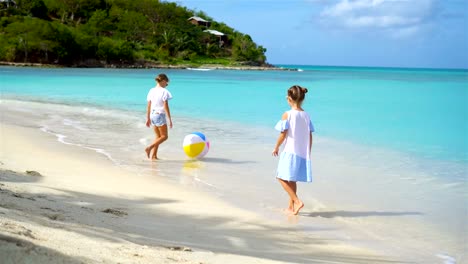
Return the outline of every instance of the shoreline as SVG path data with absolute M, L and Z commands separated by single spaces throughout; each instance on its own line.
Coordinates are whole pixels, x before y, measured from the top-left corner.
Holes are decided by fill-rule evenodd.
M 99 68 L 122 69 L 175 69 L 198 70 L 239 70 L 266 71 L 301 71 L 297 68 L 287 68 L 272 66 L 246 66 L 242 65 L 232 66 L 227 66 L 215 64 L 190 65 L 186 64 L 182 65 L 160 64 L 129 65 L 124 65 L 108 64 L 100 66 L 92 65 L 69 66 L 54 64 L 31 63 L 29 62 L 24 63 L 14 62 L 8 62 L 0 61 L 0 66 L 25 67 L 52 68 Z

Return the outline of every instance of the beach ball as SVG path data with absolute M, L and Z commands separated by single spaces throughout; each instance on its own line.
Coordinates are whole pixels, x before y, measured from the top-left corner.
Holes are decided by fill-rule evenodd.
M 193 158 L 201 158 L 207 154 L 209 150 L 210 144 L 209 142 L 203 133 L 199 132 L 194 132 L 190 134 L 189 134 L 184 137 L 183 146 L 184 151 L 188 157 Z

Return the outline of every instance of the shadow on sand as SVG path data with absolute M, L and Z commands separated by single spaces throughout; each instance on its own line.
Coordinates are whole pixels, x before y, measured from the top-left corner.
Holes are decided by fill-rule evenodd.
M 311 217 L 336 218 L 334 217 L 349 217 L 353 218 L 358 217 L 362 217 L 383 216 L 395 216 L 418 215 L 422 215 L 422 213 L 418 212 L 387 212 L 371 211 L 367 212 L 351 211 L 330 211 L 328 212 L 300 212 L 299 214 L 300 216 Z
M 69 231 L 78 233 L 91 238 L 97 238 L 116 242 L 124 240 L 142 245 L 163 247 L 174 246 L 183 246 L 190 247 L 195 250 L 204 250 L 219 253 L 235 254 L 291 263 L 402 263 L 401 261 L 375 256 L 354 254 L 343 252 L 335 252 L 328 254 L 323 252 L 324 246 L 335 245 L 341 242 L 322 238 L 319 229 L 313 231 L 318 235 L 306 236 L 296 236 L 296 228 L 287 225 L 281 226 L 274 226 L 252 221 L 242 221 L 234 225 L 236 217 L 215 217 L 208 215 L 200 215 L 196 216 L 167 210 L 161 205 L 179 202 L 175 200 L 150 197 L 141 199 L 128 199 L 124 197 L 110 197 L 81 192 L 57 189 L 49 189 L 53 192 L 35 193 L 22 193 L 17 190 L 13 191 L 6 189 L 8 183 L 4 183 L 0 189 L 3 197 L 7 197 L 11 200 L 6 204 L 0 201 L 0 207 L 19 211 L 23 214 L 27 214 L 26 221 L 40 226 L 44 224 L 48 218 L 60 224 L 61 228 Z M 405 215 L 409 213 L 351 212 L 338 212 L 304 213 L 300 215 L 314 217 L 334 217 L 338 216 L 353 217 L 380 215 Z M 0 182 L 18 182 L 32 176 L 23 174 L 0 171 Z M 2 236 L 0 242 L 11 242 L 13 238 Z M 83 260 L 77 259 L 67 259 L 67 263 L 81 262 Z M 8 220 L 8 214 L 1 214 L 2 219 Z M 22 199 L 17 197 L 30 197 L 34 199 Z M 14 203 L 15 199 L 21 199 L 21 202 Z M 77 211 L 80 217 L 76 219 Z
M 2 263 L 66 263 L 73 264 L 92 263 L 94 260 L 73 256 L 68 256 L 50 248 L 39 246 L 26 240 L 10 236 L 0 234 L 0 254 Z M 30 252 L 34 252 L 34 254 L 27 254 Z
M 241 161 L 229 159 L 222 158 L 206 157 L 207 158 L 203 158 L 202 161 L 210 163 L 215 163 L 232 164 L 242 164 L 253 163 L 257 163 L 254 161 Z

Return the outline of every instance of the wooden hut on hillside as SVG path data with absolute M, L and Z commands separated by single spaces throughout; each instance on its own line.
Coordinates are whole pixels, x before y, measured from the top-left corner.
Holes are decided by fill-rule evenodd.
M 219 31 L 210 29 L 206 29 L 202 32 L 208 33 L 217 37 L 218 37 L 218 43 L 219 47 L 223 47 L 227 42 L 228 40 L 227 35 Z M 195 16 L 188 18 L 187 20 L 194 25 L 201 26 L 210 27 L 211 23 L 210 21 L 207 21 L 202 18 Z
M 196 25 L 208 27 L 210 27 L 211 23 L 210 21 L 207 21 L 202 18 L 195 16 L 188 18 L 188 21 L 193 24 Z
M 0 0 L 0 4 L 5 5 L 7 6 L 5 7 L 10 7 L 11 4 L 11 6 L 15 6 L 17 5 L 15 1 L 13 0 Z
M 223 47 L 227 40 L 227 35 L 221 32 L 220 31 L 207 29 L 207 30 L 202 31 L 216 36 L 219 37 L 219 47 Z

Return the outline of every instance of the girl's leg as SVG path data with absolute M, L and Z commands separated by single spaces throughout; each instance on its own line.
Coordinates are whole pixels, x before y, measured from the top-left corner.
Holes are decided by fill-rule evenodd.
M 155 142 L 156 144 L 156 142 L 161 136 L 161 134 L 158 128 L 158 127 L 155 126 L 154 129 L 154 131 L 156 135 L 155 140 L 153 144 L 153 151 L 154 149 L 153 155 L 154 157 L 154 153 L 157 153 L 159 145 L 158 147 L 158 145 L 154 145 Z
M 297 198 L 297 200 L 294 200 L 293 203 L 293 214 L 296 215 L 297 215 L 300 210 L 304 205 L 304 203 L 298 199 L 297 194 L 297 183 L 292 181 L 288 181 L 290 182 L 287 182 L 290 187 L 293 191 L 295 195 Z
M 293 200 L 290 198 L 289 202 L 288 211 L 292 213 L 294 212 L 294 200 Z M 292 185 L 290 185 L 291 188 L 296 195 L 297 197 L 297 184 L 296 186 L 295 182 L 287 182 L 290 183 L 295 183 Z
M 160 136 L 160 133 L 157 127 L 155 125 L 153 128 L 156 136 L 155 139 L 155 141 L 145 149 L 146 155 L 147 153 L 147 157 L 150 158 L 151 153 L 152 149 L 156 146 L 154 144 Z M 157 152 L 157 149 L 156 150 Z
M 168 139 L 167 126 L 166 124 L 160 127 L 155 127 L 156 129 L 155 131 L 158 136 L 158 137 L 152 145 L 154 149 L 152 157 L 153 161 L 154 160 L 158 159 L 157 154 L 159 145 Z M 156 131 L 157 129 L 157 133 Z
M 295 215 L 297 215 L 299 211 L 304 205 L 302 201 L 300 201 L 296 194 L 297 186 L 296 187 L 296 182 L 290 182 L 277 178 L 284 189 L 288 194 L 290 198 L 290 202 L 292 200 L 293 205 L 293 209 L 292 213 Z

